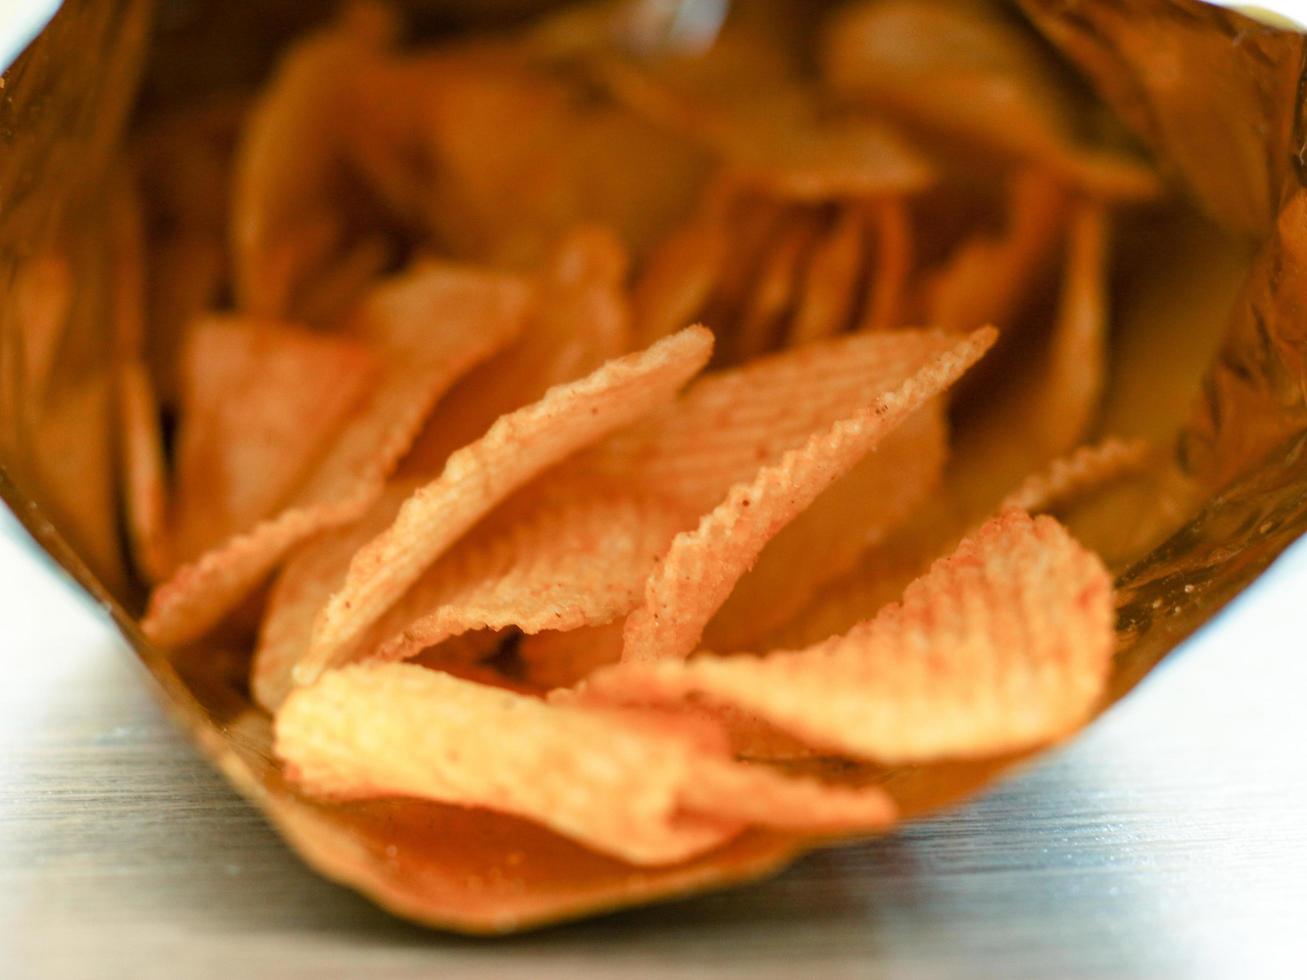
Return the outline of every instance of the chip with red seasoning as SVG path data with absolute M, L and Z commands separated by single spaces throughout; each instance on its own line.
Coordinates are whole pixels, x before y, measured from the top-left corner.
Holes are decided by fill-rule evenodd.
M 321 531 L 357 520 L 374 501 L 440 396 L 466 371 L 508 345 L 522 329 L 527 290 L 515 277 L 430 261 L 377 288 L 351 321 L 350 335 L 366 343 L 382 363 L 376 381 L 313 472 L 279 513 L 238 534 L 179 570 L 152 593 L 142 628 L 153 641 L 169 647 L 201 637 L 256 588 L 296 545 Z
M 527 817 L 599 851 L 638 865 L 674 864 L 723 844 L 752 824 L 827 833 L 882 829 L 892 824 L 897 809 L 880 788 L 850 789 L 782 775 L 766 767 L 733 761 L 724 738 L 678 719 L 557 705 L 408 664 L 357 664 L 340 669 L 291 694 L 277 714 L 275 750 L 291 779 L 310 794 L 337 799 L 407 796 L 482 808 Z
M 1094 708 L 1106 685 L 1114 644 L 1111 578 L 1099 559 L 1076 543 L 1056 521 L 1011 509 L 990 521 L 906 590 L 903 599 L 847 633 L 800 651 L 622 664 L 599 671 L 582 686 L 586 698 L 599 703 L 676 704 L 690 696 L 750 713 L 816 748 L 891 764 L 1013 752 L 1055 740 L 1080 725 Z
M 422 572 L 492 508 L 549 467 L 592 442 L 671 401 L 682 386 L 706 364 L 712 348 L 712 335 L 702 327 L 692 327 L 659 341 L 645 351 L 612 360 L 587 377 L 550 390 L 540 401 L 500 418 L 481 439 L 451 454 L 439 478 L 419 489 L 402 505 L 393 525 L 354 555 L 343 587 L 328 600 L 316 622 L 310 648 L 294 669 L 297 683 L 310 683 L 325 669 L 358 655 L 355 645 L 368 628 L 415 582 Z
M 741 880 L 835 836 L 875 833 L 963 788 L 1084 723 L 1111 692 L 1114 599 L 1107 568 L 1045 510 L 1120 564 L 1132 554 L 1106 521 L 1168 481 L 1165 446 L 1109 438 L 1131 400 L 1110 373 L 1117 308 L 1111 238 L 1170 225 L 1132 219 L 1127 208 L 1157 191 L 1157 174 L 995 0 L 856 0 L 825 12 L 790 3 L 733 4 L 694 18 L 630 2 L 574 8 L 497 33 L 432 38 L 375 0 L 352 1 L 283 51 L 263 87 L 140 109 L 128 165 L 110 171 L 95 237 L 52 228 L 16 268 L 18 419 L 43 452 L 28 474 L 52 519 L 118 598 L 153 585 L 141 626 L 221 724 L 223 762 L 313 866 L 426 923 L 495 932 Z
M 866 406 L 809 437 L 801 447 L 786 452 L 776 464 L 761 468 L 749 482 L 736 484 L 721 503 L 691 531 L 679 535 L 646 587 L 644 603 L 629 616 L 624 631 L 623 662 L 683 658 L 692 653 L 708 621 L 726 600 L 738 579 L 751 567 L 769 540 L 914 412 L 943 391 L 983 355 L 995 338 L 993 329 L 983 329 L 957 341 L 884 392 L 873 394 Z

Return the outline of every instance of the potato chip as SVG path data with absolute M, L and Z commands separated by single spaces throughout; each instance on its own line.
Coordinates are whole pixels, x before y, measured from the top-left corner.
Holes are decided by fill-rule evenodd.
M 796 298 L 800 291 L 801 274 L 819 230 L 815 215 L 800 210 L 785 222 L 763 257 L 754 286 L 740 313 L 738 322 L 730 340 L 730 347 L 736 361 L 743 362 L 760 355 L 778 345 L 783 320 L 796 304 Z
M 584 685 L 589 698 L 645 704 L 676 703 L 687 694 L 747 711 L 817 747 L 856 757 L 897 764 L 1016 751 L 1059 738 L 1085 720 L 1101 695 L 1110 669 L 1114 641 L 1111 578 L 1095 556 L 1081 548 L 1055 520 L 1011 510 L 990 521 L 905 591 L 902 602 L 885 608 L 872 621 L 806 650 L 757 656 L 699 657 L 690 662 L 626 663 L 599 671 Z
M 732 189 L 726 219 L 729 244 L 725 258 L 718 271 L 716 284 L 701 321 L 720 327 L 735 323 L 757 286 L 769 248 L 777 236 L 781 235 L 793 212 L 791 207 L 771 198 L 741 192 L 728 176 L 721 179 L 725 186 Z
M 534 378 L 515 378 L 520 402 L 514 408 L 541 396 L 551 386 L 579 378 L 635 347 L 633 312 L 624 287 L 629 263 L 627 250 L 613 232 L 599 225 L 580 225 L 565 232 L 553 246 L 537 279 L 534 306 L 520 350 L 536 362 Z
M 863 552 L 852 571 L 825 583 L 819 592 L 783 623 L 741 646 L 723 645 L 738 635 L 725 629 L 719 643 L 715 634 L 709 649 L 798 649 L 845 633 L 858 624 L 875 616 L 883 607 L 899 599 L 910 583 L 928 571 L 932 561 L 950 551 L 967 530 L 967 523 L 947 494 L 947 476 L 944 486 L 937 489 L 911 517 L 879 544 Z M 751 631 L 742 631 L 740 635 L 749 636 Z
M 881 543 L 865 553 L 854 570 L 827 585 L 818 596 L 780 628 L 765 635 L 768 645 L 790 648 L 806 646 L 848 631 L 856 624 L 875 615 L 882 607 L 899 598 L 907 584 L 926 573 L 933 559 L 951 550 L 973 524 L 981 523 L 997 512 L 1014 507 L 1033 513 L 1056 510 L 1085 493 L 1138 470 L 1147 459 L 1149 445 L 1145 441 L 1109 439 L 1097 444 L 1081 446 L 1011 486 L 1003 498 L 959 500 L 952 483 L 958 476 L 953 473 L 907 522 Z M 710 644 L 715 649 L 740 649 L 728 642 L 741 634 L 732 634 Z M 986 506 L 991 513 L 975 510 Z
M 423 575 L 370 632 L 382 641 L 373 655 L 382 659 L 402 659 L 468 630 L 514 626 L 526 634 L 601 625 L 623 616 L 639 603 L 646 580 L 677 532 L 688 524 L 684 510 L 650 496 L 587 494 L 583 491 L 556 499 L 543 498 L 472 532 Z
M 341 486 L 368 486 L 374 497 L 382 480 L 408 450 L 419 428 L 446 391 L 472 368 L 505 349 L 519 337 L 525 326 L 530 292 L 520 278 L 427 259 L 376 288 L 351 321 L 349 332 L 381 352 L 384 362 L 382 379 L 304 491 L 310 499 L 323 500 L 339 497 Z
M 603 329 L 594 329 L 597 338 L 608 342 L 611 349 L 622 351 L 631 344 L 631 327 L 627 314 L 613 314 L 608 308 L 623 303 L 621 291 L 627 277 L 629 261 L 627 250 L 620 239 L 612 230 L 601 224 L 583 223 L 569 229 L 560 236 L 543 267 L 541 304 L 546 308 L 538 315 L 545 317 L 559 316 L 552 308 L 556 301 L 569 298 L 574 292 L 581 292 L 590 303 L 603 312 Z
M 630 341 L 629 312 L 620 290 L 626 254 L 612 236 L 592 227 L 580 227 L 562 238 L 535 286 L 535 302 L 520 342 L 472 371 L 440 402 L 419 439 L 400 465 L 399 476 L 357 524 L 323 535 L 296 554 L 279 576 L 271 591 L 252 670 L 252 688 L 258 702 L 272 711 L 290 689 L 290 668 L 307 652 L 315 616 L 332 594 L 343 586 L 351 554 L 390 525 L 404 499 L 441 469 L 450 452 L 481 436 L 497 418 L 539 398 L 548 388 L 580 377 L 626 349 Z
M 153 594 L 142 627 L 152 640 L 168 647 L 202 635 L 262 581 L 290 549 L 316 532 L 356 520 L 382 492 L 385 479 L 405 453 L 434 404 L 459 377 L 509 344 L 522 328 L 526 291 L 516 278 L 431 261 L 378 288 L 353 321 L 351 332 L 378 352 L 382 362 L 379 379 L 318 466 L 283 511 L 184 567 Z
M 486 810 L 414 800 L 374 800 L 339 807 L 305 798 L 283 779 L 277 769 L 257 754 L 271 742 L 270 727 L 261 715 L 250 712 L 231 731 L 236 753 L 266 788 L 267 815 L 303 859 L 320 874 L 363 893 L 390 913 L 438 929 L 502 938 L 505 934 L 648 902 L 673 900 L 706 889 L 754 880 L 774 872 L 805 846 L 800 834 L 753 829 L 692 861 L 642 868 L 605 855 L 529 821 Z
M 1084 204 L 1074 209 L 1070 221 L 1066 263 L 1058 313 L 1042 383 L 1042 404 L 1031 407 L 1044 424 L 1039 443 L 1061 452 L 1075 444 L 1086 433 L 1098 410 L 1106 376 L 1108 241 L 1108 220 L 1102 205 Z
M 786 451 L 800 446 L 813 434 L 867 405 L 870 392 L 887 390 L 957 343 L 957 336 L 934 331 L 912 330 L 847 336 L 761 358 L 737 368 L 711 373 L 695 382 L 675 404 L 637 426 L 615 435 L 571 463 L 579 478 L 621 488 L 636 478 L 702 515 L 718 505 L 733 485 L 751 480 L 762 467 L 776 463 Z
M 367 289 L 382 277 L 382 273 L 392 260 L 392 246 L 381 236 L 371 236 L 363 239 L 347 249 L 334 261 L 327 263 L 317 275 L 309 278 L 298 291 L 297 298 L 292 308 L 295 316 L 304 323 L 327 326 L 335 326 L 345 319 L 366 295 Z
M 1048 510 L 1063 504 L 1089 489 L 1141 468 L 1145 462 L 1151 447 L 1147 441 L 1109 438 L 1099 443 L 1082 446 L 1055 460 L 1044 470 L 1031 475 L 1005 498 L 999 509 L 1017 508 L 1031 513 Z
M 419 154 L 430 174 L 423 213 L 435 238 L 456 256 L 512 267 L 534 266 L 558 235 L 577 222 L 609 225 L 635 251 L 642 252 L 688 210 L 702 182 L 706 164 L 702 152 L 613 102 L 596 97 L 595 89 L 564 73 L 547 72 L 510 50 L 491 44 L 445 50 L 414 62 L 407 101 L 415 100 L 420 114 L 408 126 L 420 136 Z M 389 100 L 405 102 L 403 91 Z
M 212 316 L 193 327 L 183 359 L 184 379 L 182 421 L 178 434 L 176 511 L 173 516 L 178 559 L 189 561 L 275 511 L 302 484 L 376 379 L 377 365 L 369 349 L 356 341 L 321 335 L 271 321 Z
M 682 814 L 678 793 L 693 749 L 673 739 L 650 738 L 614 725 L 612 717 L 559 709 L 494 688 L 483 687 L 411 665 L 353 665 L 324 675 L 315 685 L 292 692 L 277 715 L 275 749 L 290 779 L 312 795 L 340 798 L 410 796 L 491 809 L 531 819 L 598 850 L 637 864 L 661 864 L 683 860 L 725 842 L 742 829 L 738 823 Z
M 1062 227 L 1065 193 L 1056 181 L 1038 170 L 1020 171 L 1009 180 L 1006 225 L 996 237 L 983 233 L 963 243 L 925 282 L 927 320 L 942 326 L 964 329 L 987 323 L 1009 327 L 1037 276 L 1045 266 Z
M 1076 134 L 1075 101 L 1058 71 L 1058 66 L 1027 33 L 1019 30 L 1001 4 L 980 0 L 880 0 L 846 5 L 826 22 L 820 59 L 823 78 L 830 91 L 847 100 L 870 103 L 956 141 L 961 140 L 1041 163 L 1095 195 L 1129 199 L 1148 198 L 1159 192 L 1158 178 L 1146 164 L 1128 155 L 1085 145 Z
M 416 66 L 422 93 L 420 126 L 423 153 L 434 178 L 425 190 L 425 215 L 436 240 L 458 257 L 504 266 L 527 267 L 536 264 L 548 241 L 581 216 L 570 200 L 557 147 L 569 139 L 574 122 L 567 83 L 493 51 L 483 58 L 459 50 L 437 53 Z
M 116 379 L 118 420 L 120 431 L 122 496 L 129 545 L 133 563 L 138 573 L 148 582 L 158 581 L 165 577 L 172 566 L 171 545 L 167 523 L 167 478 L 158 405 L 147 369 L 138 359 L 127 359 L 120 363 Z
M 451 455 L 440 478 L 417 491 L 401 509 L 392 527 L 364 547 L 353 559 L 345 586 L 331 598 L 319 617 L 310 650 L 294 671 L 297 683 L 310 683 L 321 671 L 353 653 L 351 645 L 410 586 L 435 559 L 493 507 L 545 469 L 603 435 L 628 424 L 673 398 L 680 387 L 707 362 L 713 338 L 705 328 L 695 327 L 680 332 L 639 353 L 613 360 L 582 380 L 550 390 L 540 401 L 499 419 L 481 439 Z
M 727 496 L 693 531 L 679 535 L 646 587 L 644 604 L 628 617 L 624 633 L 623 662 L 682 658 L 692 653 L 705 625 L 728 597 L 736 582 L 751 566 L 768 541 L 913 412 L 958 379 L 994 342 L 993 329 L 977 331 L 887 389 L 868 389 L 863 408 L 825 430 L 814 433 L 801 448 L 788 451 L 778 463 L 760 469 L 752 481 L 735 485 Z
M 854 308 L 858 281 L 862 268 L 864 244 L 864 226 L 859 208 L 847 207 L 841 210 L 824 239 L 814 248 L 806 269 L 801 296 L 787 338 L 790 345 L 797 345 L 832 336 L 848 329 Z
M 1063 262 L 1064 268 L 1056 315 L 1048 335 L 1022 361 L 1010 371 L 1004 387 L 998 388 L 959 425 L 951 490 L 970 523 L 989 513 L 1024 477 L 1076 446 L 1090 429 L 1098 413 L 1106 372 L 1107 304 L 1107 261 L 1105 217 L 1097 204 L 1083 202 L 1075 206 Z
M 665 49 L 639 59 L 611 50 L 601 51 L 590 60 L 589 69 L 616 99 L 663 126 L 709 145 L 720 139 L 727 119 L 741 106 L 762 97 L 775 102 L 793 91 L 798 73 L 791 49 L 759 31 L 737 22 L 721 31 L 707 50 Z
M 777 73 L 745 81 L 736 76 L 728 87 L 707 81 L 725 73 L 713 64 L 727 45 L 717 44 L 686 73 L 687 59 L 673 59 L 661 66 L 608 59 L 602 63 L 599 75 L 617 99 L 650 119 L 713 150 L 734 180 L 746 188 L 790 201 L 810 202 L 916 192 L 930 185 L 935 177 L 929 162 L 900 133 L 877 121 L 845 115 L 832 117 L 819 111 L 813 93 Z
M 341 244 L 346 230 L 339 203 L 343 195 L 343 162 L 349 143 L 366 143 L 372 134 L 349 130 L 363 120 L 351 101 L 351 87 L 381 55 L 394 27 L 380 7 L 354 3 L 339 22 L 297 43 L 284 57 L 271 84 L 250 112 L 236 157 L 232 209 L 231 243 L 235 289 L 239 307 L 252 314 L 273 317 L 286 316 L 303 277 L 321 265 Z
M 598 668 L 620 660 L 623 640 L 624 618 L 603 625 L 566 631 L 546 631 L 523 637 L 518 645 L 517 654 L 528 682 L 544 690 L 571 687 Z
M 534 294 L 520 340 L 510 348 L 466 375 L 442 402 L 400 467 L 402 476 L 436 476 L 449 454 L 481 437 L 498 418 L 541 398 L 549 388 L 583 377 L 610 359 L 627 352 L 632 346 L 631 310 L 622 289 L 627 253 L 611 234 L 594 226 L 579 226 L 562 236 L 533 283 Z
M 269 711 L 275 711 L 292 688 L 291 672 L 295 664 L 307 651 L 315 618 L 330 597 L 344 582 L 351 558 L 366 543 L 389 526 L 402 503 L 418 485 L 414 480 L 398 480 L 390 484 L 359 520 L 346 526 L 330 530 L 305 543 L 293 553 L 277 576 L 270 590 L 258 637 L 250 674 L 251 691 L 256 701 Z
M 662 483 L 654 455 L 655 467 L 646 471 L 643 459 L 630 460 L 620 487 L 594 492 L 586 489 L 586 463 L 562 480 L 562 492 L 571 494 L 565 507 L 546 504 L 538 517 L 516 515 L 523 523 L 494 524 L 476 531 L 427 572 L 358 643 L 360 653 L 375 650 L 384 657 L 401 657 L 445 638 L 450 631 L 482 625 L 517 625 L 528 633 L 602 624 L 629 612 L 637 605 L 654 560 L 662 556 L 677 531 L 689 528 L 700 509 L 698 501 L 669 505 L 683 489 L 678 483 Z M 823 529 L 810 537 L 822 565 L 837 575 L 927 490 L 941 463 L 943 433 L 938 412 L 915 430 L 901 466 L 892 443 L 887 461 L 896 472 L 851 473 L 855 482 L 830 501 L 826 518 L 818 514 L 808 530 Z M 948 342 L 918 331 L 906 345 L 888 334 L 866 345 L 871 352 L 859 385 L 850 385 L 845 395 L 845 415 L 867 403 L 868 393 L 891 385 L 902 378 L 894 370 L 913 371 L 932 351 L 947 349 Z M 785 597 L 778 597 L 769 613 L 792 612 L 823 579 L 814 568 L 811 586 L 792 581 Z M 508 564 L 501 578 L 484 579 L 484 570 L 471 574 L 467 562 L 494 562 L 497 551 Z M 626 515 L 626 523 L 605 520 L 602 515 L 614 506 Z M 750 476 L 763 461 L 751 451 L 745 465 Z M 499 617 L 482 622 L 468 616 L 479 602 L 481 613 Z M 493 606 L 487 587 L 500 596 Z M 606 542 L 598 533 L 610 525 Z M 754 614 L 753 620 L 770 619 L 768 615 Z M 907 350 L 921 352 L 915 360 Z
M 705 628 L 703 644 L 711 650 L 749 649 L 772 630 L 792 619 L 821 588 L 851 571 L 868 549 L 879 544 L 938 487 L 947 456 L 948 433 L 943 398 L 934 398 L 885 437 L 876 448 L 819 495 L 808 508 L 772 538 Z
M 750 821 L 827 830 L 886 827 L 894 818 L 894 805 L 880 789 L 848 790 L 780 776 L 766 768 L 732 762 L 722 746 L 713 752 L 700 735 L 687 733 L 683 722 L 636 716 L 627 722 L 617 713 L 553 705 L 407 664 L 348 666 L 289 696 L 276 719 L 276 751 L 291 779 L 313 794 L 341 798 L 409 796 L 489 809 L 527 817 L 599 851 L 638 865 L 676 863 L 728 841 Z
M 913 239 L 911 223 L 906 206 L 901 199 L 887 198 L 876 202 L 868 208 L 875 241 L 873 264 L 868 275 L 859 328 L 867 330 L 887 329 L 901 324 L 904 313 L 905 297 L 913 264 Z M 976 322 L 964 326 L 973 326 L 978 323 L 999 322 L 996 318 L 981 316 Z M 930 319 L 938 326 L 946 325 L 948 321 Z
M 715 285 L 728 248 L 728 234 L 722 218 L 710 212 L 689 221 L 664 239 L 647 259 L 634 286 L 632 296 L 637 344 L 647 345 L 694 322 L 705 307 Z
M 867 119 L 844 118 L 818 119 L 810 107 L 783 103 L 775 106 L 758 106 L 755 114 L 727 132 L 723 140 L 732 174 L 741 184 L 790 200 L 810 202 L 916 193 L 931 185 L 936 177 L 928 162 L 903 136 L 886 125 Z

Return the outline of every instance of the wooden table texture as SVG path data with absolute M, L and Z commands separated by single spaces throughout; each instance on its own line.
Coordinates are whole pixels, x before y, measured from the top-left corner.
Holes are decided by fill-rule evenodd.
M 32 550 L 5 514 L 0 522 L 0 650 L 0 977 L 398 978 L 785 977 L 1307 977 L 1307 642 L 1307 551 L 1300 547 L 1121 704 L 1079 737 L 969 804 L 883 839 L 813 854 L 765 883 L 504 940 L 464 940 L 409 926 L 308 871 L 202 760 L 157 707 L 143 671 L 96 610 Z

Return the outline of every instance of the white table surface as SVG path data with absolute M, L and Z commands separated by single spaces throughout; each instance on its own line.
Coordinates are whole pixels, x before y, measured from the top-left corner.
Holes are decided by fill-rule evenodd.
M 212 773 L 154 704 L 145 675 L 95 609 L 31 550 L 7 514 L 0 516 L 0 615 L 4 672 L 0 687 L 0 977 L 498 977 L 703 976 L 1214 976 L 1307 976 L 1307 609 L 1307 549 L 1291 553 L 1263 582 L 1079 739 L 970 805 L 882 840 L 811 856 L 771 883 L 499 942 L 459 940 L 404 925 L 301 867 L 255 813 Z

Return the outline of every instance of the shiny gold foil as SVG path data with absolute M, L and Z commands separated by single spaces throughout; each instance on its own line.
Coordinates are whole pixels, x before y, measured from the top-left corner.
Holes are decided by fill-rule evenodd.
M 238 678 L 242 663 L 220 655 L 168 657 L 148 646 L 134 624 L 143 597 L 125 573 L 113 480 L 69 492 L 58 486 L 58 453 L 82 453 L 85 466 L 113 457 L 111 412 L 84 412 L 83 428 L 56 440 L 36 422 L 35 399 L 69 404 L 108 373 L 107 259 L 97 201 L 148 59 L 145 112 L 212 91 L 248 89 L 286 38 L 321 16 L 320 4 L 148 3 L 144 0 L 69 0 L 34 46 L 4 74 L 0 100 L 0 494 L 41 545 L 115 616 L 155 682 L 163 701 L 208 758 L 314 868 L 412 919 L 469 932 L 504 931 L 756 876 L 778 867 L 810 843 L 755 832 L 720 854 L 669 869 L 637 869 L 608 860 L 518 820 L 449 807 L 401 802 L 327 805 L 304 799 L 284 783 L 271 759 L 269 721 L 252 706 Z M 1119 656 L 1106 708 L 1257 576 L 1307 527 L 1307 155 L 1303 129 L 1304 46 L 1300 35 L 1190 0 L 1019 0 L 1024 14 L 1152 151 L 1179 190 L 1173 206 L 1126 222 L 1114 267 L 1113 366 L 1102 427 L 1119 435 L 1145 435 L 1171 448 L 1148 474 L 1081 504 L 1069 519 L 1074 530 L 1119 570 Z M 55 246 L 70 258 L 70 316 L 39 392 L 31 391 L 32 319 L 19 300 L 24 279 Z M 912 816 L 985 786 L 1018 759 L 1002 759 L 859 774 L 885 783 Z M 407 5 L 427 33 L 513 19 L 532 4 L 428 2 Z

